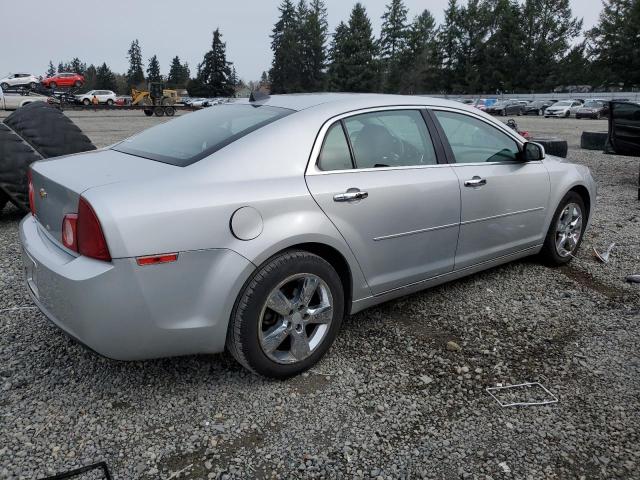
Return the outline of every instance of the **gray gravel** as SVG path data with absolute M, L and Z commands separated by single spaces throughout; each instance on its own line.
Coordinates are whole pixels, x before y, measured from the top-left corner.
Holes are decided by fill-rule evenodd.
M 386 304 L 348 318 L 330 354 L 309 373 L 282 383 L 249 375 L 226 355 L 200 356 L 134 363 L 111 362 L 86 351 L 52 326 L 33 306 L 22 283 L 17 227 L 20 216 L 13 209 L 3 211 L 0 221 L 0 478 L 36 478 L 106 459 L 115 478 L 410 478 L 545 479 L 640 478 L 640 363 L 638 358 L 640 307 L 640 285 L 625 284 L 624 276 L 640 272 L 640 207 L 635 194 L 639 160 L 571 149 L 570 160 L 591 166 L 600 188 L 596 216 L 577 259 L 568 267 L 550 270 L 530 258 Z M 560 399 L 554 406 L 501 409 L 485 391 L 486 386 L 539 380 Z M 98 145 L 106 145 L 158 121 L 132 115 L 116 117 L 70 114 Z M 522 127 L 540 135 L 551 131 L 576 143 L 576 120 L 519 119 Z M 613 240 L 618 244 L 607 266 L 594 260 L 591 247 L 605 248 Z M 585 122 L 590 130 L 599 122 Z

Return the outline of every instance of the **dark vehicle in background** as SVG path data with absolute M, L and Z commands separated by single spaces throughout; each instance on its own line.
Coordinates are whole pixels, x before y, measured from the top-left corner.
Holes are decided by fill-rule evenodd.
M 602 100 L 588 100 L 576 113 L 576 119 L 587 118 L 595 119 L 599 119 L 603 117 L 607 117 L 609 114 L 609 102 Z
M 607 149 L 610 153 L 614 153 L 622 155 L 640 156 L 640 103 L 634 102 L 613 101 L 609 103 L 610 108 L 609 123 L 609 136 L 607 144 Z
M 499 101 L 490 106 L 486 108 L 485 112 L 492 115 L 508 116 L 511 115 L 523 115 L 525 107 L 521 101 L 517 100 L 505 100 L 503 101 Z
M 622 101 L 614 100 L 609 103 L 609 130 L 607 142 L 605 148 L 605 153 L 612 153 L 640 157 L 640 103 L 636 102 Z M 640 200 L 640 173 L 639 171 L 638 184 L 638 200 Z
M 537 100 L 529 103 L 525 106 L 524 115 L 535 115 L 540 116 L 544 114 L 545 110 L 554 103 L 550 101 Z

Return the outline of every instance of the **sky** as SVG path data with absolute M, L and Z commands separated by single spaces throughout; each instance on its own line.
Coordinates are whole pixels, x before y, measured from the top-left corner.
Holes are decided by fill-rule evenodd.
M 86 63 L 101 64 L 105 62 L 116 72 L 126 72 L 128 65 L 127 52 L 132 40 L 139 39 L 145 64 L 153 54 L 158 56 L 163 74 L 167 75 L 171 59 L 177 55 L 184 61 L 188 61 L 193 75 L 205 52 L 210 48 L 213 30 L 219 27 L 227 46 L 227 58 L 234 63 L 240 77 L 247 81 L 259 79 L 262 71 L 268 70 L 272 58 L 269 35 L 277 19 L 280 0 L 221 1 L 211 0 L 188 0 L 181 2 L 164 2 L 160 0 L 114 0 L 108 3 L 101 0 L 85 0 L 79 4 L 76 0 L 56 0 L 54 8 L 25 8 L 22 3 L 0 0 L 2 43 L 0 47 L 0 77 L 9 72 L 26 72 L 44 76 L 50 59 L 57 65 L 61 61 L 66 62 L 77 56 Z M 601 0 L 570 0 L 575 15 L 584 19 L 585 28 L 589 28 L 596 23 L 601 9 Z M 405 0 L 411 19 L 427 7 L 439 23 L 443 18 L 443 11 L 449 0 Z M 347 20 L 355 0 L 326 0 L 330 32 L 342 20 Z M 377 36 L 387 0 L 363 0 Z

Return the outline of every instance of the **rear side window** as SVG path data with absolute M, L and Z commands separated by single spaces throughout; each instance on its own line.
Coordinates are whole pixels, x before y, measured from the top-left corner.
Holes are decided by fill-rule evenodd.
M 349 147 L 341 123 L 337 122 L 330 127 L 325 137 L 323 145 L 318 161 L 318 169 L 325 171 L 344 170 L 353 168 Z
M 294 112 L 293 110 L 262 105 L 256 106 L 247 104 L 216 105 L 201 111 L 189 114 L 147 130 L 114 146 L 114 150 L 177 166 L 187 166 L 204 158 L 250 133 Z
M 343 120 L 352 145 L 354 153 L 356 168 L 371 168 L 433 165 L 437 164 L 436 154 L 424 119 L 419 110 L 392 110 L 356 115 Z
M 519 147 L 515 140 L 499 130 L 480 120 L 467 115 L 437 110 L 434 112 L 443 129 L 455 157 L 456 163 L 510 162 L 518 160 Z

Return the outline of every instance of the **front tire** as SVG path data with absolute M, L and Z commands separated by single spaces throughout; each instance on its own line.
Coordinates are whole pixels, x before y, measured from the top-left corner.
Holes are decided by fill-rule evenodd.
M 83 103 L 85 106 L 89 106 L 91 103 L 91 101 L 90 100 L 85 98 L 83 101 Z
M 0 83 L 0 88 L 2 88 L 2 90 L 6 90 L 9 89 L 9 84 L 5 82 L 4 81 L 1 85 Z
M 106 103 L 109 107 L 113 106 L 114 105 L 114 101 L 112 99 L 108 99 Z
M 544 262 L 551 266 L 561 266 L 569 263 L 576 254 L 581 244 L 587 221 L 585 204 L 581 196 L 574 191 L 570 191 L 564 196 L 555 212 L 550 226 L 540 255 Z
M 279 254 L 266 262 L 245 285 L 237 300 L 231 317 L 227 335 L 227 348 L 238 362 L 255 373 L 272 378 L 287 378 L 298 374 L 310 368 L 320 360 L 331 346 L 339 330 L 345 311 L 344 293 L 341 280 L 334 268 L 326 261 L 318 256 L 305 251 L 294 250 Z

